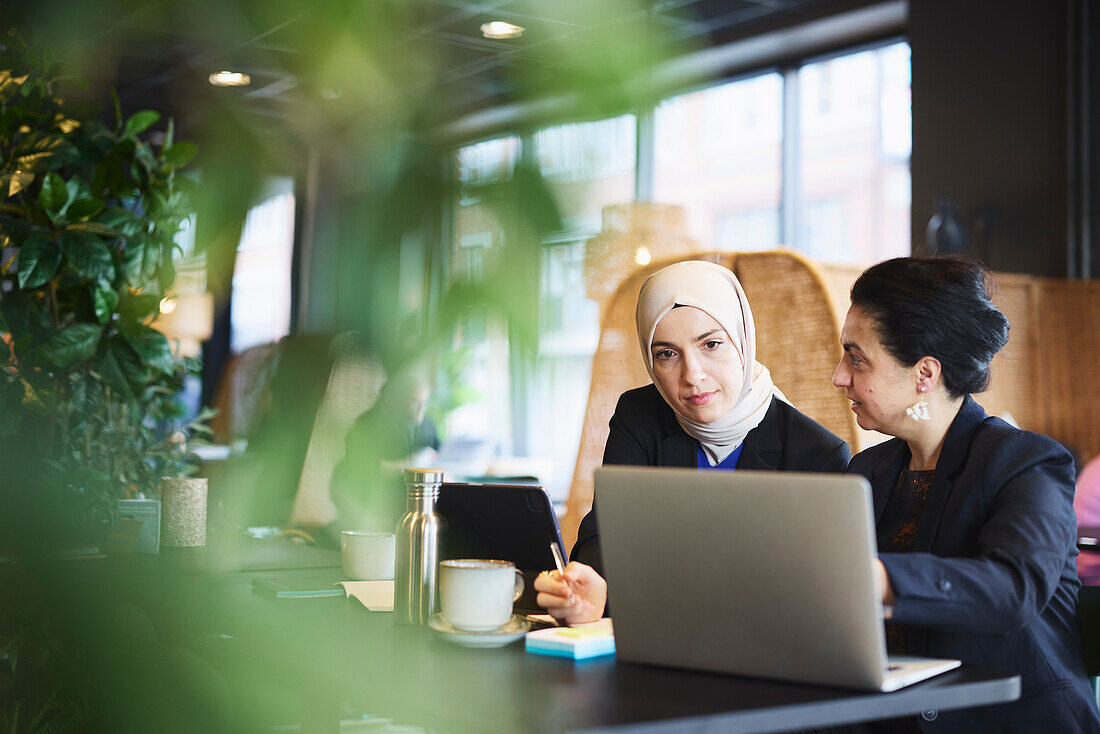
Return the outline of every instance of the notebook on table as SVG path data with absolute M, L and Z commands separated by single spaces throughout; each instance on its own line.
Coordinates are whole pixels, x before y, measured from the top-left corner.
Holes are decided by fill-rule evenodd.
M 595 484 L 600 510 L 601 547 L 620 660 L 868 690 L 892 691 L 959 666 L 958 660 L 887 657 L 882 608 L 872 575 L 876 549 L 870 487 L 861 476 L 773 472 L 706 472 L 689 469 L 610 467 L 596 469 Z

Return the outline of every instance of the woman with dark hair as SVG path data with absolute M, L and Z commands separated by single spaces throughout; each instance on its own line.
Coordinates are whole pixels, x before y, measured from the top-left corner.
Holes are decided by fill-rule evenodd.
M 610 420 L 603 464 L 688 467 L 703 470 L 769 470 L 843 472 L 851 455 L 845 442 L 794 408 L 772 382 L 768 368 L 756 361 L 756 335 L 752 313 L 740 283 L 730 269 L 704 261 L 684 261 L 655 272 L 641 287 L 636 310 L 636 328 L 641 354 L 653 384 L 623 393 Z M 581 522 L 563 585 L 556 572 L 536 578 L 537 601 L 559 620 L 568 623 L 592 621 L 605 614 L 606 584 L 602 578 L 597 499 L 592 510 Z
M 922 714 L 940 732 L 1100 731 L 1100 722 L 1081 659 L 1077 621 L 1076 531 L 1073 508 L 1074 473 L 1071 455 L 1051 438 L 1017 429 L 985 413 L 970 395 L 988 388 L 991 360 L 1008 340 L 1008 319 L 991 303 L 986 268 L 970 259 L 899 258 L 877 264 L 863 273 L 851 289 L 851 305 L 842 332 L 843 355 L 832 382 L 845 390 L 860 426 L 896 437 L 854 456 L 848 469 L 869 478 L 873 491 L 879 558 L 875 565 L 887 613 L 887 642 L 890 653 L 961 659 L 966 663 L 1020 672 L 1022 680 L 1021 700 L 1005 705 Z M 920 731 L 925 722 L 916 717 L 883 724 L 887 731 Z

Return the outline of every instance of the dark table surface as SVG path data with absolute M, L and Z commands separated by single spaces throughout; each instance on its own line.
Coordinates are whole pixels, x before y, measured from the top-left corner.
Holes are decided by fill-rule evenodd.
M 269 600 L 251 592 L 252 578 L 339 580 L 338 556 L 313 556 L 306 569 L 287 562 L 209 564 L 221 555 L 208 549 L 197 553 L 167 551 L 159 557 L 112 558 L 65 565 L 75 594 L 93 596 L 106 610 L 102 616 L 125 628 L 126 645 L 156 652 L 126 657 L 130 679 L 169 680 L 163 685 L 180 691 L 187 704 L 171 703 L 185 716 L 200 710 L 225 730 L 243 730 L 281 715 L 301 718 L 303 731 L 335 731 L 340 720 L 367 714 L 444 732 L 683 731 L 766 732 L 821 726 L 1014 700 L 1019 694 L 1019 678 L 1011 673 L 968 666 L 891 694 L 870 693 L 621 663 L 611 657 L 582 662 L 525 654 L 521 641 L 500 649 L 467 649 L 445 642 L 428 629 L 394 626 L 391 614 L 368 612 L 356 602 L 340 598 Z M 279 555 L 266 547 L 260 554 Z

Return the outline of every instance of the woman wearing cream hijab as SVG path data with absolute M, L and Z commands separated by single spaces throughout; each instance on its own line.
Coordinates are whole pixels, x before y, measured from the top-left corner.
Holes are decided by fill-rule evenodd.
M 745 295 L 733 272 L 717 264 L 688 260 L 665 268 L 652 275 L 642 286 L 635 314 L 640 350 L 653 384 L 623 393 L 611 420 L 603 464 L 696 467 L 702 470 L 766 470 L 843 472 L 851 455 L 845 442 L 792 407 L 772 382 L 768 368 L 756 361 L 755 324 Z M 565 575 L 568 587 L 552 572 L 536 579 L 538 602 L 560 621 L 571 624 L 601 618 L 606 606 L 606 587 L 601 572 L 596 506 L 582 521 Z

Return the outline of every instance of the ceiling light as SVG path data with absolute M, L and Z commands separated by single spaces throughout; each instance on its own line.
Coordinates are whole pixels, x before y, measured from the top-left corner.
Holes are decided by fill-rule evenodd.
M 523 27 L 503 21 L 493 21 L 481 25 L 480 29 L 484 37 L 491 39 L 501 39 L 516 38 L 522 35 L 525 29 Z
M 634 253 L 634 259 L 635 263 L 642 266 L 647 265 L 651 262 L 652 257 L 650 251 L 645 247 L 643 246 L 636 249 Z
M 249 85 L 251 80 L 249 75 L 244 73 L 227 71 L 223 70 L 209 75 L 209 82 L 211 85 L 224 87 L 233 86 L 245 86 Z
M 171 314 L 176 308 L 176 299 L 172 297 L 166 297 L 161 300 L 159 305 L 160 313 L 165 314 Z

